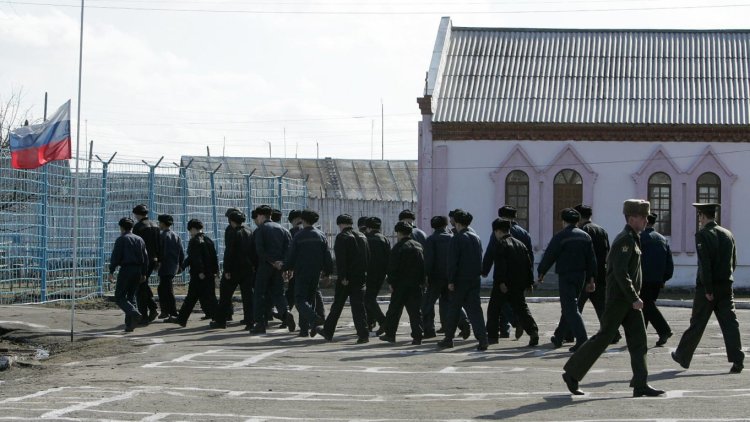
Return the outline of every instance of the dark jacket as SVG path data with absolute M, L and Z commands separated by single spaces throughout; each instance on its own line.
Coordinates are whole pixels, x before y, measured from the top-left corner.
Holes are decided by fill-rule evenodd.
M 255 249 L 252 231 L 249 227 L 244 224 L 236 228 L 233 228 L 228 237 L 224 252 L 223 271 L 232 274 L 247 274 L 254 272 L 254 265 L 252 255 Z
M 424 247 L 426 240 L 427 236 L 425 232 L 417 227 L 413 227 L 412 233 L 411 236 L 412 239 L 418 241 L 423 248 Z
M 293 238 L 285 261 L 284 268 L 290 270 L 294 270 L 296 276 L 301 274 L 318 277 L 322 271 L 326 275 L 333 273 L 333 263 L 328 243 L 325 234 L 319 230 L 312 227 L 307 227 L 298 231 Z
M 126 232 L 116 239 L 110 259 L 109 271 L 112 275 L 118 266 L 122 267 L 129 266 L 139 267 L 140 273 L 146 276 L 148 269 L 149 258 L 145 243 L 141 237 L 137 236 L 130 232 Z
M 361 282 L 365 281 L 370 258 L 368 243 L 366 237 L 361 233 L 350 228 L 346 228 L 337 235 L 335 240 L 334 249 L 336 259 L 337 279 L 341 280 L 345 279 L 350 281 Z
M 440 231 L 436 230 L 433 234 L 428 237 L 425 243 L 424 250 L 424 255 L 426 275 L 429 277 L 430 281 L 448 281 L 448 260 L 449 250 L 453 234 L 448 230 Z
M 382 281 L 385 277 L 388 266 L 391 247 L 389 240 L 384 235 L 378 231 L 374 231 L 366 235 L 370 256 L 368 268 L 368 278 Z
M 303 228 L 301 225 L 297 225 L 290 228 L 289 231 L 292 238 L 293 239 L 296 234 L 303 230 Z
M 132 233 L 140 237 L 144 240 L 149 257 L 153 261 L 157 261 L 160 255 L 161 235 L 161 231 L 157 223 L 147 218 L 144 218 L 135 224 Z
M 510 235 L 514 238 L 522 242 L 526 248 L 529 259 L 532 263 L 533 267 L 534 259 L 534 255 L 530 236 L 526 230 L 524 229 L 513 220 L 510 230 Z M 483 274 L 484 276 L 488 275 L 494 262 L 495 254 L 495 246 L 497 241 L 493 231 L 490 235 L 487 247 L 483 259 Z
M 642 277 L 644 284 L 657 284 L 662 285 L 672 278 L 674 268 L 672 254 L 667 239 L 662 235 L 655 231 L 653 227 L 647 227 L 640 235 L 640 243 L 642 254 L 641 259 Z
M 513 238 L 509 233 L 496 242 L 495 246 L 493 279 L 495 284 L 504 283 L 509 288 L 524 290 L 534 284 L 533 275 L 533 264 L 530 260 L 526 247 L 520 240 Z
M 218 258 L 214 243 L 211 239 L 201 232 L 192 237 L 188 245 L 187 256 L 183 264 L 183 268 L 190 268 L 191 277 L 196 276 L 202 273 L 208 278 L 214 277 L 219 271 Z
M 465 228 L 457 233 L 452 239 L 449 249 L 448 268 L 449 283 L 468 282 L 478 282 L 481 276 L 482 268 L 482 249 L 481 240 L 474 231 L 469 228 Z
M 713 285 L 721 283 L 733 283 L 733 273 L 736 267 L 736 252 L 735 241 L 731 232 L 712 221 L 703 226 L 695 235 L 698 260 L 697 285 L 703 285 L 707 294 L 713 293 Z
M 410 238 L 405 238 L 400 240 L 396 243 L 391 251 L 390 258 L 387 270 L 388 279 L 388 283 L 394 287 L 420 285 L 424 283 L 425 269 L 423 250 L 420 243 Z
M 259 262 L 261 264 L 266 263 L 271 264 L 277 261 L 284 261 L 291 241 L 291 233 L 287 230 L 277 223 L 270 221 L 266 221 L 256 229 L 254 239 Z
M 585 232 L 571 224 L 570 224 L 553 236 L 545 251 L 537 270 L 539 275 L 546 274 L 553 264 L 555 264 L 555 273 L 560 274 L 572 272 L 586 272 L 586 282 L 596 274 L 596 260 L 594 255 L 591 237 Z
M 167 230 L 162 231 L 161 236 L 160 254 L 159 260 L 160 266 L 158 270 L 158 276 L 173 276 L 182 270 L 182 264 L 185 258 L 184 249 L 180 236 L 172 230 L 167 229 Z
M 606 282 L 606 262 L 610 247 L 608 234 L 604 228 L 592 222 L 588 221 L 583 224 L 580 228 L 589 235 L 592 241 L 597 270 L 595 275 L 597 283 Z
M 617 235 L 612 243 L 610 253 L 607 260 L 606 303 L 615 300 L 625 300 L 629 303 L 633 303 L 639 300 L 639 295 L 642 284 L 641 257 L 640 240 L 639 236 L 630 226 L 626 225 L 624 229 Z

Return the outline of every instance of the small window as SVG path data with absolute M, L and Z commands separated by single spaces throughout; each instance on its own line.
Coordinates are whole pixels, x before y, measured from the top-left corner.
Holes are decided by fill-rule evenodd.
M 695 202 L 702 203 L 721 203 L 721 179 L 715 173 L 707 172 L 700 175 L 697 180 L 696 187 L 697 197 Z M 717 209 L 716 220 L 719 225 L 720 223 L 720 208 Z
M 529 190 L 529 180 L 528 175 L 524 172 L 519 170 L 515 170 L 510 172 L 506 178 L 505 185 L 505 203 L 516 208 L 517 212 L 516 222 L 524 228 L 528 230 Z
M 650 176 L 648 182 L 648 198 L 652 212 L 657 214 L 658 218 L 655 226 L 655 230 L 665 236 L 671 236 L 671 200 L 672 196 L 671 187 L 671 177 L 664 172 L 658 172 Z

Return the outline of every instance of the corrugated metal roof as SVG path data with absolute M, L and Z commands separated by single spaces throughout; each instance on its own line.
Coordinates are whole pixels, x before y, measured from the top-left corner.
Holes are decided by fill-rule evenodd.
M 183 156 L 181 161 L 184 166 L 192 159 L 191 168 L 214 169 L 221 163 L 219 173 L 248 174 L 254 171 L 254 176 L 280 176 L 286 171 L 286 177 L 302 179 L 307 179 L 308 196 L 314 198 L 339 197 L 345 199 L 380 200 L 391 201 L 415 201 L 417 197 L 416 186 L 417 160 L 384 160 L 307 159 L 244 157 L 225 157 Z
M 564 123 L 575 124 L 680 124 L 703 125 L 750 125 L 750 31 L 568 30 L 443 27 L 451 21 L 444 18 L 436 45 L 442 44 L 443 54 L 435 54 L 430 69 L 438 69 L 439 76 L 427 90 L 438 92 L 433 96 L 434 122 Z

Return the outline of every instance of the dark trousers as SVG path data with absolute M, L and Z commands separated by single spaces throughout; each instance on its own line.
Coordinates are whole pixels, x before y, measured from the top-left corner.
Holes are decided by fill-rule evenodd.
M 663 285 L 659 283 L 643 283 L 640 293 L 640 297 L 644 304 L 643 312 L 646 328 L 650 322 L 659 336 L 664 336 L 672 333 L 671 328 L 657 306 L 656 303 Z
M 631 367 L 633 373 L 632 384 L 634 388 L 642 388 L 646 386 L 648 373 L 646 361 L 647 348 L 645 326 L 641 311 L 633 309 L 632 304 L 627 300 L 621 299 L 608 302 L 601 320 L 600 330 L 580 347 L 570 358 L 564 367 L 565 371 L 575 379 L 579 381 L 583 379 L 596 361 L 607 348 L 618 331 L 621 324 L 624 328 L 627 348 L 630 355 Z
M 288 282 L 287 288 L 285 291 L 285 297 L 287 301 L 289 310 L 292 310 L 295 305 L 296 299 L 296 292 L 295 288 L 296 280 L 296 274 L 290 278 Z
M 301 332 L 305 332 L 310 330 L 313 323 L 319 317 L 317 300 L 319 292 L 319 273 L 317 274 L 299 274 L 295 275 L 294 292 L 295 303 L 299 314 L 299 327 Z
M 556 337 L 559 332 L 564 333 L 567 327 L 572 333 L 576 340 L 576 344 L 581 344 L 587 340 L 587 335 L 581 313 L 578 306 L 578 302 L 585 280 L 585 273 L 581 272 L 571 272 L 569 273 L 558 274 L 559 282 L 559 291 L 562 314 L 559 324 L 555 332 Z
M 436 280 L 431 278 L 423 298 L 422 314 L 423 322 L 423 328 L 425 333 L 435 334 L 435 304 L 438 303 L 438 312 L 442 326 L 447 324 L 447 312 L 449 305 L 451 294 L 447 287 L 448 282 L 445 280 Z M 462 307 L 460 310 L 458 327 L 468 326 L 468 319 Z
M 445 339 L 450 340 L 454 338 L 456 329 L 459 322 L 462 307 L 465 309 L 476 339 L 481 343 L 487 342 L 487 334 L 483 312 L 481 307 L 480 288 L 480 279 L 475 280 L 460 280 L 454 284 L 454 291 L 451 292 L 449 305 L 446 317 L 445 332 Z
M 387 310 L 385 324 L 385 334 L 391 336 L 395 337 L 401 316 L 405 307 L 407 311 L 411 328 L 411 337 L 414 339 L 422 339 L 423 335 L 422 317 L 421 313 L 422 299 L 422 286 L 418 284 L 395 285 L 391 294 L 389 306 Z
M 369 331 L 367 325 L 366 311 L 364 305 L 364 280 L 360 281 L 349 280 L 349 284 L 345 286 L 337 282 L 335 289 L 334 299 L 325 322 L 323 330 L 325 336 L 332 337 L 335 331 L 337 323 L 342 312 L 347 299 L 349 299 L 352 315 L 356 332 L 359 338 L 369 337 Z
M 364 299 L 367 314 L 368 326 L 372 326 L 376 322 L 381 328 L 384 327 L 386 317 L 377 301 L 377 297 L 382 287 L 385 277 L 385 276 L 376 275 L 374 276 L 368 276 L 366 284 Z
M 227 279 L 224 275 L 221 279 L 219 288 L 220 292 L 217 311 L 213 317 L 216 322 L 221 325 L 225 323 L 233 313 L 233 299 L 235 291 L 239 286 L 241 295 L 244 316 L 246 324 L 250 325 L 253 317 L 253 298 L 252 273 L 235 272 L 231 274 L 231 278 Z
M 214 284 L 208 275 L 205 280 L 200 280 L 198 274 L 191 274 L 187 295 L 181 306 L 178 316 L 179 323 L 186 323 L 196 304 L 200 299 L 201 307 L 206 315 L 216 315 L 217 301 L 215 294 Z
M 116 303 L 125 314 L 125 322 L 127 326 L 129 318 L 140 314 L 137 309 L 135 299 L 135 294 L 141 280 L 141 276 L 140 267 L 136 266 L 125 266 L 120 268 L 117 277 L 114 296 Z
M 516 324 L 519 324 L 529 336 L 534 336 L 538 335 L 538 328 L 525 299 L 523 288 L 510 287 L 506 293 L 502 292 L 498 283 L 494 283 L 487 311 L 487 332 L 488 338 L 494 339 L 498 339 L 501 328 L 499 323 L 503 308 L 507 307 L 511 309 L 514 315 L 517 319 Z
M 159 302 L 162 313 L 167 315 L 176 316 L 177 314 L 176 301 L 173 288 L 173 283 L 174 275 L 159 275 L 160 281 L 157 290 L 159 298 Z
M 701 339 L 709 319 L 714 313 L 719 324 L 724 339 L 728 362 L 742 364 L 744 360 L 744 354 L 742 350 L 738 323 L 735 311 L 732 283 L 727 281 L 714 284 L 714 300 L 709 302 L 705 295 L 705 289 L 701 284 L 696 287 L 691 317 L 689 326 L 683 335 L 675 352 L 681 362 L 688 366 Z
M 578 299 L 578 309 L 581 315 L 587 302 L 591 302 L 594 307 L 595 312 L 600 322 L 605 308 L 606 294 L 606 285 L 602 278 L 602 280 L 596 280 L 596 288 L 594 292 L 590 293 L 582 289 Z M 554 337 L 561 339 L 570 339 L 574 337 L 570 325 L 562 314 L 559 324 L 554 333 Z
M 282 273 L 274 268 L 269 263 L 261 263 L 256 274 L 253 304 L 254 319 L 256 324 L 266 325 L 268 319 L 266 314 L 269 304 L 273 304 L 279 313 L 283 321 L 288 311 L 288 305 L 284 293 Z

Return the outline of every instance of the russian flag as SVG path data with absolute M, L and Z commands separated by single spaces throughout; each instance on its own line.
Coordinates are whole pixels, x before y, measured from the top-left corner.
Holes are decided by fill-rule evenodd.
M 70 112 L 71 101 L 69 100 L 60 107 L 48 120 L 41 124 L 22 127 L 10 132 L 10 143 L 12 167 L 16 169 L 35 169 L 51 161 L 68 159 L 72 158 L 71 145 Z

